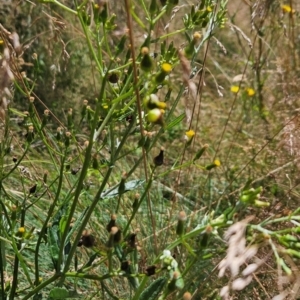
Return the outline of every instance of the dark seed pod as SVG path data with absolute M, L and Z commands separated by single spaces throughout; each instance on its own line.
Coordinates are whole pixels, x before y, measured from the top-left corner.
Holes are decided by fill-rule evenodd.
M 34 194 L 36 192 L 37 184 L 34 184 L 31 188 L 30 186 L 29 192 L 30 194 Z
M 122 232 L 118 227 L 118 230 L 114 236 L 114 244 L 119 244 L 121 242 L 122 238 Z
M 148 266 L 146 269 L 146 272 L 144 273 L 148 276 L 151 276 L 155 274 L 156 268 L 156 266 L 154 265 L 150 265 L 152 266 Z
M 79 172 L 80 168 L 72 168 L 71 173 L 73 175 L 75 175 Z
M 160 151 L 159 155 L 154 158 L 154 162 L 155 166 L 159 166 L 163 165 L 164 161 L 164 148 L 162 147 Z
M 121 270 L 126 272 L 129 268 L 130 264 L 128 260 L 124 261 L 121 263 Z
M 47 183 L 48 173 L 46 170 L 43 176 L 43 182 L 46 184 Z
M 112 227 L 110 232 L 109 237 L 107 244 L 108 249 L 109 248 L 113 248 L 113 246 L 114 246 L 116 242 L 115 241 L 117 233 L 118 235 L 119 229 L 115 226 L 113 227 Z
M 94 156 L 93 154 L 92 161 L 92 168 L 96 170 L 100 169 L 99 168 L 99 163 L 97 154 L 95 154 Z
M 127 241 L 129 247 L 134 249 L 135 247 L 136 249 L 136 234 L 134 233 L 132 233 L 128 236 Z
M 120 197 L 125 191 L 125 182 L 127 178 L 127 174 L 125 171 L 122 175 L 122 176 L 118 189 L 118 193 Z
M 114 84 L 118 83 L 119 79 L 119 74 L 115 73 L 110 73 L 108 76 L 108 81 L 113 84 Z
M 112 216 L 111 214 L 111 219 L 109 223 L 107 224 L 106 228 L 108 232 L 111 232 L 112 227 L 115 227 L 116 225 L 116 219 L 117 217 L 114 213 Z
M 89 231 L 85 230 L 82 235 L 77 245 L 79 247 L 83 246 L 87 248 L 91 248 L 91 247 L 95 246 L 96 242 L 96 241 L 95 237 L 91 234 L 90 233 Z

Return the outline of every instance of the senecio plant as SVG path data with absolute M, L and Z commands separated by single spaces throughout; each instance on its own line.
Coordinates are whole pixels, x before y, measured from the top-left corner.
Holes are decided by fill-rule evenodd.
M 249 207 L 263 208 L 271 204 L 262 197 L 263 187 L 243 186 L 235 204 L 217 212 L 210 209 L 193 210 L 183 203 L 181 210 L 177 204 L 182 195 L 172 190 L 172 200 L 169 206 L 170 218 L 166 218 L 162 227 L 168 234 L 160 240 L 159 220 L 156 214 L 155 188 L 163 177 L 184 167 L 178 159 L 171 168 L 161 174 L 159 170 L 164 163 L 166 150 L 162 146 L 158 155 L 153 158 L 151 150 L 155 151 L 164 135 L 182 124 L 185 114 L 178 114 L 179 101 L 185 92 L 197 99 L 197 87 L 192 81 L 196 59 L 215 32 L 223 28 L 226 21 L 226 1 L 201 0 L 187 5 L 174 0 L 160 1 L 119 1 L 116 6 L 123 6 L 122 15 L 116 15 L 110 1 L 73 1 L 42 0 L 36 3 L 49 12 L 63 12 L 74 17 L 84 37 L 84 44 L 96 69 L 99 86 L 97 98 L 82 101 L 81 114 L 76 114 L 76 108 L 69 109 L 66 114 L 66 121 L 60 120 L 46 106 L 41 114 L 37 106 L 43 103 L 35 93 L 35 78 L 27 78 L 21 71 L 18 63 L 24 51 L 16 33 L 12 34 L 1 27 L 1 96 L 0 192 L 1 210 L 0 266 L 1 280 L 0 293 L 2 299 L 64 299 L 81 296 L 87 299 L 130 299 L 135 300 L 192 299 L 198 292 L 198 284 L 192 278 L 196 271 L 203 274 L 204 262 L 210 261 L 211 271 L 216 264 L 215 257 L 222 255 L 219 277 L 224 277 L 227 269 L 232 273 L 226 286 L 213 286 L 209 292 L 214 299 L 228 297 L 234 291 L 243 289 L 251 282 L 254 273 L 263 263 L 252 261 L 259 249 L 269 245 L 275 256 L 278 265 L 288 276 L 293 273 L 283 256 L 299 257 L 299 210 L 280 218 L 272 218 L 254 225 L 249 218 L 244 221 L 242 217 Z M 206 165 L 197 164 L 210 146 L 204 144 L 184 166 L 196 165 L 201 172 L 210 172 L 222 164 L 218 159 Z M 15 107 L 9 88 L 12 84 L 27 101 L 25 112 Z M 184 151 L 190 148 L 196 135 L 190 119 L 189 127 L 182 130 L 185 141 Z M 125 29 L 117 41 L 111 37 L 124 16 Z M 270 225 L 280 222 L 290 222 L 286 230 L 272 231 Z M 17 136 L 13 124 L 17 117 L 23 129 L 21 136 Z M 37 70 L 39 66 L 39 53 L 34 53 L 31 67 Z M 240 268 L 247 263 L 248 267 L 240 274 Z M 173 25 L 173 19 L 182 21 Z M 223 245 L 217 248 L 213 241 Z M 137 31 L 143 34 L 137 38 Z M 223 240 L 223 232 L 227 229 Z

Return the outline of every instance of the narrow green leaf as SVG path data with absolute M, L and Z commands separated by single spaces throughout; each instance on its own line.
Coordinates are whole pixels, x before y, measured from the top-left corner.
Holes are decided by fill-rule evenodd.
M 52 299 L 65 299 L 69 297 L 69 291 L 67 289 L 63 288 L 56 287 L 52 289 L 49 294 L 49 298 Z
M 165 129 L 168 130 L 172 129 L 174 127 L 178 124 L 182 122 L 183 121 L 185 117 L 185 113 L 181 114 L 181 115 L 177 117 L 168 124 Z
M 150 286 L 143 291 L 139 298 L 139 300 L 153 300 L 157 299 L 159 295 L 163 289 L 167 281 L 168 280 L 164 277 L 161 277 L 159 278 L 150 284 Z
M 49 250 L 52 260 L 55 270 L 57 268 L 57 264 L 59 255 L 59 238 L 57 232 L 57 226 L 53 226 L 49 229 L 48 240 L 48 246 Z
M 65 244 L 66 242 L 66 245 L 69 241 L 70 243 L 70 239 L 74 232 L 77 231 L 77 230 L 81 224 L 84 217 L 89 207 L 87 207 L 81 214 L 77 219 L 73 225 L 66 238 Z
M 205 151 L 208 147 L 208 145 L 204 145 L 196 154 L 194 158 L 193 157 L 193 162 L 194 162 L 200 158 L 201 158 L 201 157 Z

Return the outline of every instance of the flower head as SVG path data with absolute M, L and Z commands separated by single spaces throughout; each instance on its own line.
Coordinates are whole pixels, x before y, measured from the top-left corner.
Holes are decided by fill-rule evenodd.
M 286 5 L 281 5 L 281 7 L 284 13 L 293 13 L 291 14 L 295 13 L 295 10 L 293 9 L 292 8 L 290 5 L 288 5 L 284 4 Z
M 250 97 L 254 96 L 255 94 L 255 90 L 251 88 L 246 88 L 247 95 Z
M 221 166 L 221 164 L 220 160 L 216 159 L 214 161 L 215 166 L 217 167 Z
M 195 135 L 195 131 L 193 130 L 188 130 L 190 131 L 186 131 L 185 135 L 185 139 L 187 142 L 191 142 Z
M 230 89 L 232 93 L 238 93 L 240 88 L 238 87 L 240 86 L 237 86 L 233 85 L 233 87 L 232 85 Z
M 20 227 L 18 230 L 18 232 L 22 234 L 23 233 L 25 232 L 25 228 L 24 227 Z
M 172 68 L 171 64 L 167 63 L 163 63 L 161 67 L 162 67 L 162 71 L 164 71 L 166 73 L 170 73 L 172 69 Z

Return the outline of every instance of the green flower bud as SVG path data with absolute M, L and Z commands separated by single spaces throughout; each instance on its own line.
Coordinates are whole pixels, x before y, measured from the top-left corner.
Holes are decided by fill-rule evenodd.
M 284 252 L 294 257 L 299 258 L 300 258 L 300 252 L 293 249 L 286 249 Z
M 162 126 L 164 124 L 163 121 L 163 113 L 165 112 L 158 108 L 153 108 L 155 109 L 150 110 L 147 117 L 149 122 L 150 122 L 154 124 L 158 124 Z
M 41 129 L 45 127 L 47 124 L 49 120 L 50 111 L 47 109 L 45 110 L 44 111 L 44 115 L 42 121 Z
M 195 51 L 195 47 L 200 39 L 201 38 L 201 34 L 199 32 L 195 32 L 193 36 L 193 39 L 192 40 L 187 47 L 184 48 L 184 54 L 187 58 L 191 58 Z
M 175 271 L 173 274 L 173 276 L 171 280 L 168 285 L 168 288 L 169 292 L 172 292 L 176 290 L 177 289 L 176 284 L 176 282 L 181 275 L 179 272 Z
M 172 67 L 171 64 L 167 63 L 163 63 L 161 67 L 161 71 L 156 74 L 154 80 L 157 84 L 159 84 L 163 83 L 163 80 L 164 82 L 166 76 L 172 71 Z
M 33 126 L 29 126 L 28 129 L 26 136 L 26 140 L 29 144 L 30 143 L 34 140 L 34 131 L 33 133 L 34 128 Z
M 29 106 L 28 111 L 30 116 L 31 116 L 33 115 L 35 111 L 34 104 L 33 105 L 34 101 L 34 97 L 30 96 L 32 97 L 29 97 Z
M 109 237 L 107 244 L 108 249 L 109 248 L 113 248 L 113 247 L 115 243 L 115 237 L 119 230 L 115 225 L 114 227 L 112 227 L 110 232 Z
M 46 184 L 47 183 L 48 173 L 49 172 L 45 171 L 43 177 L 43 182 Z
M 262 207 L 266 207 L 270 206 L 270 203 L 264 201 L 256 200 L 254 202 L 254 206 L 262 208 Z
M 74 127 L 73 114 L 73 110 L 71 107 L 68 111 L 67 118 L 67 123 L 68 129 L 72 129 Z
M 56 138 L 59 142 L 61 140 L 62 134 L 62 129 L 63 128 L 59 127 L 58 126 L 56 134 Z
M 66 132 L 65 135 L 65 146 L 68 147 L 69 147 L 70 143 L 71 132 L 70 134 L 70 132 Z
M 94 156 L 93 154 L 92 161 L 92 168 L 96 170 L 100 169 L 99 168 L 99 163 L 97 154 L 95 154 Z
M 205 150 L 210 146 L 207 144 L 205 144 L 196 154 L 193 160 L 193 162 L 194 162 L 200 158 L 202 158 L 200 157 L 204 154 Z
M 151 95 L 147 95 L 144 99 L 144 106 L 149 110 L 156 108 L 163 109 L 167 108 L 166 107 L 166 103 L 159 100 L 157 96 L 158 95 L 152 94 Z
M 127 178 L 127 174 L 125 171 L 122 176 L 121 181 L 118 188 L 118 193 L 120 197 L 125 191 L 125 182 Z
M 150 7 L 149 8 L 149 12 L 152 14 L 156 13 L 158 6 L 157 8 L 157 4 L 156 0 L 151 0 Z
M 124 50 L 125 44 L 127 37 L 128 36 L 124 35 L 119 42 L 116 47 L 116 56 L 117 56 Z
M 185 225 L 187 218 L 186 213 L 183 211 L 181 211 L 178 216 L 178 221 L 176 230 L 176 234 L 180 236 L 182 236 L 184 233 L 185 229 Z
M 141 50 L 142 58 L 140 65 L 142 70 L 145 72 L 149 72 L 151 71 L 153 67 L 153 63 L 152 59 L 149 54 L 149 49 L 147 47 L 143 47 Z
M 216 159 L 213 163 L 206 166 L 205 167 L 206 170 L 210 170 L 214 168 L 219 167 L 221 165 L 220 161 Z

